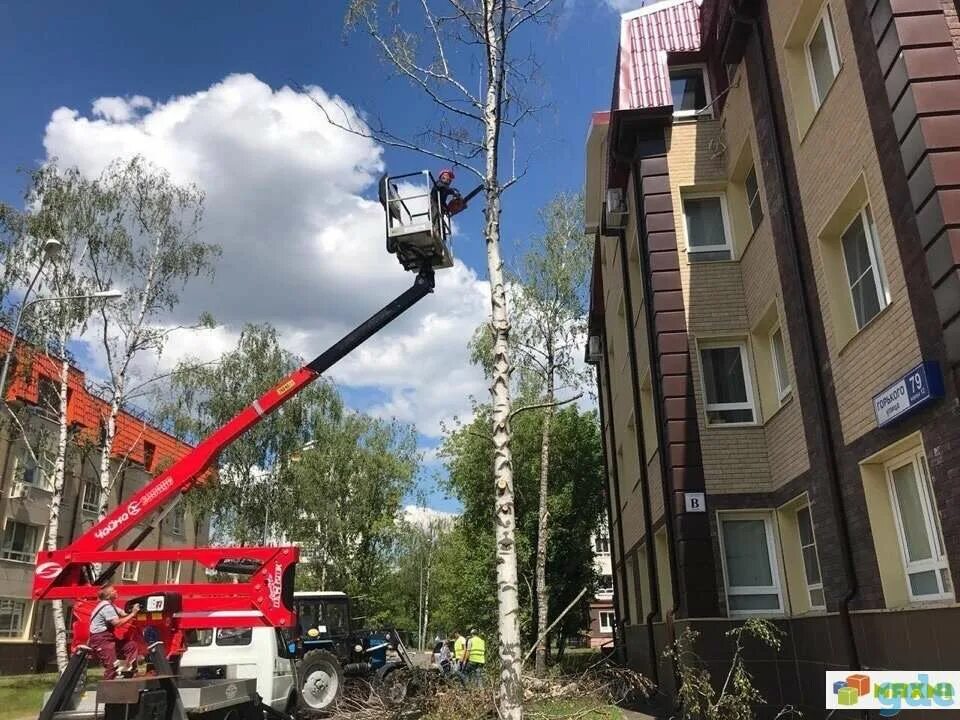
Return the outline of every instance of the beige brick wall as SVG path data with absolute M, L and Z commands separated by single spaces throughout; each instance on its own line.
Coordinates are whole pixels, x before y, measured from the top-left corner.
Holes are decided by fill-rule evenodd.
M 767 491 L 770 483 L 765 434 L 762 426 L 729 428 L 707 426 L 703 412 L 704 400 L 700 377 L 697 338 L 735 337 L 746 339 L 750 332 L 740 263 L 736 261 L 689 264 L 687 259 L 681 194 L 684 189 L 724 189 L 727 176 L 726 154 L 717 152 L 721 130 L 719 120 L 676 124 L 672 129 L 669 145 L 668 160 L 680 259 L 680 271 L 684 292 L 696 402 L 701 411 L 698 418 L 707 492 Z
M 842 66 L 834 84 L 802 138 L 794 117 L 795 93 L 810 92 L 795 76 L 784 83 L 784 98 L 793 145 L 802 203 L 826 332 L 844 439 L 847 444 L 876 426 L 872 404 L 872 395 L 921 360 L 897 247 L 869 121 L 846 10 L 841 0 L 829 0 Z M 881 253 L 892 304 L 842 347 L 835 334 L 819 241 L 820 232 L 861 174 L 864 178 L 877 229 Z M 797 0 L 770 0 L 769 7 L 776 57 L 782 76 L 788 77 L 786 40 L 798 7 Z
M 742 64 L 734 78 L 720 119 L 726 152 L 726 174 L 732 177 L 743 152 L 749 152 L 758 180 L 764 216 L 759 225 L 740 250 L 740 268 L 747 328 L 755 328 L 762 319 L 772 303 L 776 302 L 788 361 L 791 383 L 795 386 L 790 339 L 784 313 L 778 266 L 769 216 L 769 208 L 764 190 L 764 181 L 757 144 L 750 96 Z M 771 489 L 777 488 L 810 468 L 799 403 L 793 397 L 775 412 L 764 414 L 763 419 L 769 458 Z M 746 234 L 749 229 L 741 229 L 742 234 Z
M 955 48 L 960 59 L 960 20 L 954 0 L 941 0 L 941 2 L 947 25 Z

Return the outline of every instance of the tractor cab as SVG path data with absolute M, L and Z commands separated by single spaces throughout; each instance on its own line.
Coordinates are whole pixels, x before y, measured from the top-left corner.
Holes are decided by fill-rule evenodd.
M 297 619 L 297 632 L 303 643 L 305 650 L 322 647 L 331 647 L 341 640 L 351 635 L 351 614 L 350 598 L 343 592 L 294 592 L 294 606 Z
M 436 180 L 428 170 L 394 176 L 383 176 L 380 181 L 379 197 L 385 213 L 386 244 L 388 252 L 396 255 L 405 269 L 418 272 L 425 266 L 435 269 L 452 267 L 453 259 L 450 247 L 450 214 L 442 203 Z

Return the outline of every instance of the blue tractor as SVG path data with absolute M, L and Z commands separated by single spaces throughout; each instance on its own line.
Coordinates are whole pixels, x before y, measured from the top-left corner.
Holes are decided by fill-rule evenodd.
M 413 664 L 398 632 L 393 629 L 354 629 L 350 598 L 343 592 L 295 592 L 294 601 L 298 624 L 289 642 L 289 651 L 298 658 L 297 676 L 300 711 L 307 714 L 324 713 L 333 709 L 345 692 L 374 691 L 388 704 L 397 704 L 406 697 L 410 677 Z M 350 682 L 359 679 L 361 683 Z

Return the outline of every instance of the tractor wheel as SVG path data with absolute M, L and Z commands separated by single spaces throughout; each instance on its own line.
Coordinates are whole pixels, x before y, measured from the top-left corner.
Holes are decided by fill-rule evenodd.
M 403 666 L 392 666 L 388 665 L 377 674 L 375 690 L 386 707 L 394 707 L 403 703 L 412 690 L 412 678 L 410 672 Z
M 305 713 L 322 713 L 334 708 L 344 686 L 344 676 L 342 668 L 335 655 L 323 650 L 314 650 L 305 654 L 299 664 L 297 676 L 300 684 L 298 695 L 298 708 Z

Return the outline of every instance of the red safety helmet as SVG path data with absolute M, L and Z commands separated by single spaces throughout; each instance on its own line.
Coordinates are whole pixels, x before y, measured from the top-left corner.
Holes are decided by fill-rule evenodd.
M 448 168 L 443 168 L 439 173 L 438 178 L 442 180 L 444 175 L 449 175 L 451 181 L 455 179 L 455 175 L 452 169 Z

